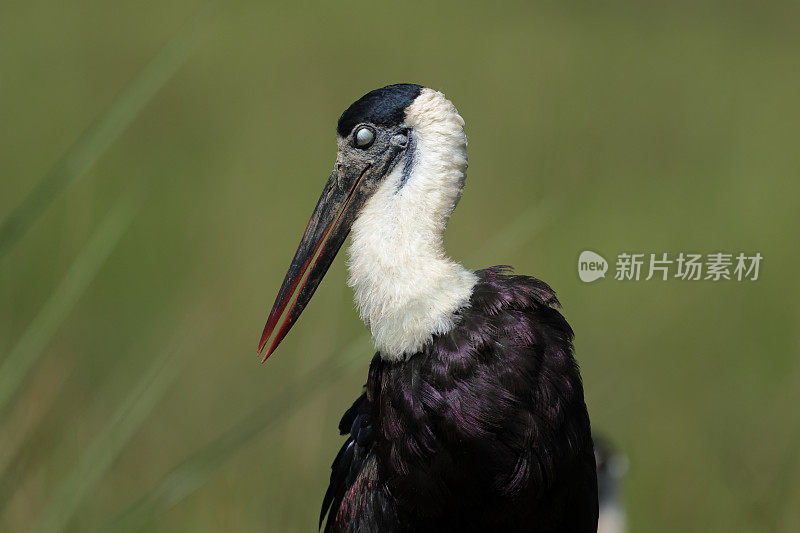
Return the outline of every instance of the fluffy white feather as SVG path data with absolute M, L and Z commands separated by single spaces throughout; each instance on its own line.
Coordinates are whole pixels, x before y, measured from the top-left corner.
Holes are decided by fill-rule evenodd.
M 476 275 L 444 255 L 443 233 L 448 220 L 462 193 L 467 165 L 465 123 L 454 106 L 442 93 L 425 88 L 407 110 L 405 124 L 411 128 L 416 143 L 411 174 L 401 188 L 403 162 L 398 164 L 362 209 L 352 228 L 352 243 L 349 249 L 349 285 L 355 290 L 355 300 L 362 318 L 370 328 L 375 344 L 384 359 L 399 360 L 417 352 L 435 335 L 449 331 L 454 326 L 454 312 L 467 305 L 477 279 Z
M 598 527 L 597 533 L 626 533 L 627 529 L 626 517 L 623 510 L 617 505 L 601 505 L 599 510 Z

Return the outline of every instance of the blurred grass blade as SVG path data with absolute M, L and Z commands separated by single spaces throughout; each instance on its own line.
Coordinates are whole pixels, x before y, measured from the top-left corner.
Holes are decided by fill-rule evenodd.
M 296 399 L 304 403 L 317 396 L 325 387 L 321 386 L 314 392 L 298 399 L 296 393 L 298 382 L 286 386 L 217 438 L 195 452 L 176 467 L 149 492 L 116 517 L 100 531 L 111 533 L 135 532 L 143 528 L 155 517 L 171 508 L 203 486 L 218 467 L 266 429 L 278 423 L 292 413 L 286 406 L 294 404 Z M 338 357 L 331 357 L 307 373 L 299 380 L 301 384 L 331 384 L 346 374 L 347 366 L 339 364 Z M 360 337 L 337 355 L 347 354 L 349 359 L 363 360 L 364 348 L 370 342 L 368 338 Z
M 468 264 L 489 261 L 481 268 L 507 262 L 505 258 L 515 250 L 523 248 L 532 237 L 545 226 L 556 218 L 559 208 L 559 201 L 553 197 L 547 197 L 520 213 L 508 224 L 495 234 L 477 251 L 469 255 Z
M 176 355 L 180 350 L 180 343 L 155 358 L 150 368 L 119 407 L 112 418 L 102 429 L 85 450 L 72 470 L 57 487 L 48 503 L 32 530 L 41 533 L 50 533 L 64 530 L 85 496 L 93 489 L 125 446 L 149 416 L 178 374 L 180 367 L 180 360 Z
M 53 336 L 98 272 L 129 227 L 139 206 L 139 198 L 138 194 L 119 203 L 103 221 L 73 263 L 62 280 L 39 311 L 16 344 L 0 365 L 0 413 L 20 386 L 28 372 L 47 346 Z
M 288 385 L 212 442 L 195 452 L 177 466 L 149 492 L 117 516 L 100 531 L 107 533 L 122 533 L 139 531 L 147 525 L 154 517 L 176 505 L 204 485 L 216 469 L 254 438 L 290 414 L 285 406 L 291 404 L 297 405 L 310 401 L 339 379 L 362 367 L 370 358 L 371 341 L 368 334 L 362 334 L 336 355 L 329 358 L 302 377 L 298 383 Z M 553 203 L 543 201 L 522 213 L 487 242 L 471 259 L 479 260 L 486 255 L 487 250 L 493 250 L 502 256 L 528 241 L 535 232 L 555 217 L 555 209 L 545 209 Z M 299 387 L 308 393 L 297 399 L 295 392 Z
M 64 359 L 52 358 L 45 364 L 40 365 L 26 390 L 16 399 L 13 409 L 0 428 L 0 512 L 6 504 L 2 495 L 3 491 L 4 478 L 7 469 L 19 455 L 20 451 L 29 443 L 34 436 L 36 429 L 49 412 L 57 400 L 68 377 L 71 373 Z
M 184 29 L 164 45 L 158 53 L 103 114 L 90 125 L 21 203 L 17 208 L 10 213 L 0 225 L 0 260 L 4 257 L 45 210 L 69 184 L 86 173 L 119 136 L 163 85 L 172 77 L 188 58 L 196 46 L 200 32 L 191 24 L 187 24 Z

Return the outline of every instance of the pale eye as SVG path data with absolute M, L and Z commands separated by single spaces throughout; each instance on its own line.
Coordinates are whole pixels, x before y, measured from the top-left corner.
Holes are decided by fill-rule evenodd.
M 374 140 L 375 136 L 373 131 L 367 127 L 363 127 L 358 129 L 355 135 L 355 142 L 356 146 L 361 148 L 365 148 L 371 144 Z

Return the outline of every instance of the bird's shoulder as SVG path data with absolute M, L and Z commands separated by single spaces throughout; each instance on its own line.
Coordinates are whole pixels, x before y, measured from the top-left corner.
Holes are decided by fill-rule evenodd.
M 560 309 L 561 305 L 554 290 L 545 282 L 532 276 L 515 274 L 512 267 L 505 265 L 501 265 L 475 271 L 477 278 L 468 306 L 458 314 L 462 315 L 479 314 L 491 316 L 496 316 L 508 311 Z M 567 335 L 571 340 L 573 332 L 565 320 L 564 324 L 557 324 Z

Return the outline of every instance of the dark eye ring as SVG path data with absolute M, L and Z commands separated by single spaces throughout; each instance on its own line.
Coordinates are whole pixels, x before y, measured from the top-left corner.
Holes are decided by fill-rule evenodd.
M 375 136 L 375 132 L 371 127 L 367 126 L 360 126 L 356 128 L 353 137 L 355 146 L 364 149 L 370 146 L 374 142 Z

